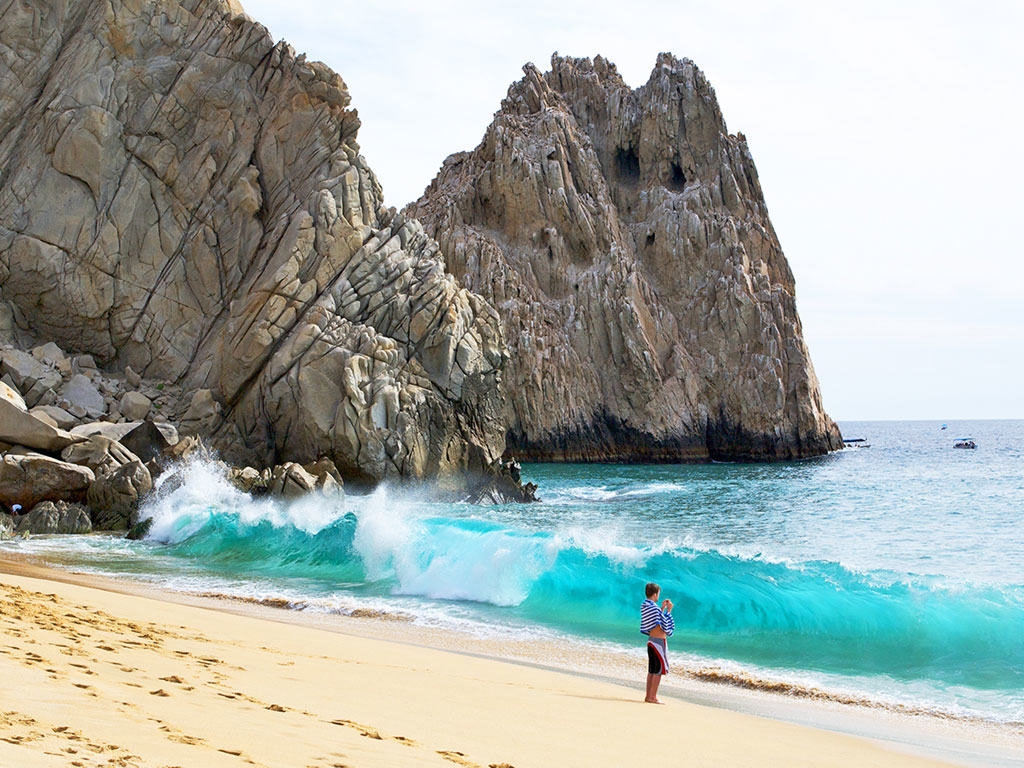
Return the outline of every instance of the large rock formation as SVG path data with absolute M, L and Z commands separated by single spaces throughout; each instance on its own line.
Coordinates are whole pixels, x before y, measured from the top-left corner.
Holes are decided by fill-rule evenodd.
M 354 141 L 359 124 L 345 85 L 335 73 L 277 43 L 233 3 L 210 0 L 29 0 L 0 7 L 0 306 L 6 339 L 19 336 L 14 327 L 94 357 L 97 363 L 130 379 L 165 380 L 185 397 L 209 389 L 200 424 L 214 434 L 213 443 L 228 460 L 265 464 L 331 457 L 345 476 L 366 479 L 443 477 L 490 466 L 504 450 L 505 430 L 498 382 L 506 357 L 497 315 L 487 302 L 459 286 L 419 223 L 382 206 L 381 189 Z M 57 391 L 58 378 L 39 384 L 39 404 L 81 409 L 95 419 L 110 399 L 83 377 Z M 27 372 L 32 361 L 15 360 Z
M 546 75 L 528 64 L 523 79 L 512 86 L 478 148 L 450 156 L 422 198 L 405 212 L 418 217 L 446 252 L 448 269 L 468 287 L 491 300 L 501 315 L 511 358 L 505 374 L 510 451 L 520 458 L 571 460 L 625 460 L 780 459 L 816 455 L 842 446 L 838 429 L 825 413 L 795 307 L 793 278 L 771 224 L 745 137 L 728 133 L 711 86 L 693 63 L 662 53 L 646 85 L 631 91 L 609 61 L 554 57 Z

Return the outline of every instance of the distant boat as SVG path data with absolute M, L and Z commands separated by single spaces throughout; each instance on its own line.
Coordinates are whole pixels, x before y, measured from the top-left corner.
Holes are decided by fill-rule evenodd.
M 941 430 L 946 430 L 947 428 L 947 424 L 945 423 L 944 422 L 941 426 Z
M 843 440 L 845 447 L 850 447 L 867 448 L 872 447 L 867 442 L 865 438 L 844 438 Z
M 976 449 L 977 446 L 973 438 L 958 438 L 954 444 L 953 448 L 964 449 Z

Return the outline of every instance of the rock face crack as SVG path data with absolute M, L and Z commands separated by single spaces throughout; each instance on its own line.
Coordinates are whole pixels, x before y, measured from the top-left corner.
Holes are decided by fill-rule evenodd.
M 521 459 L 671 461 L 722 459 L 785 459 L 816 455 L 842 447 L 838 429 L 825 412 L 796 309 L 793 278 L 773 229 L 744 136 L 728 134 L 711 86 L 694 63 L 661 53 L 646 85 L 631 90 L 607 60 L 553 57 L 547 74 L 528 64 L 524 79 L 513 85 L 477 149 L 449 156 L 422 198 L 404 211 L 420 220 L 446 253 L 448 270 L 468 288 L 487 298 L 499 310 L 511 358 L 504 374 L 509 451 Z

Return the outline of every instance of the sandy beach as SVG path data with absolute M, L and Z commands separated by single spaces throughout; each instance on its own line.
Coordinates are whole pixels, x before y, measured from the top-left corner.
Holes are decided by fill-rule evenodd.
M 640 704 L 637 689 L 549 670 L 154 599 L 71 583 L 60 573 L 3 560 L 0 583 L 0 664 L 4 693 L 0 714 L 0 766 L 421 766 L 551 766 L 706 765 L 922 766 L 942 764 L 889 749 L 872 741 L 668 698 L 662 707 Z

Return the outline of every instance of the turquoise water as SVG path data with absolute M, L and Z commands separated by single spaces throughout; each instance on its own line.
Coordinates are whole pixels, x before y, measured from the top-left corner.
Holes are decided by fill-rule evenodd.
M 165 481 L 145 511 L 155 519 L 149 540 L 135 543 L 104 537 L 60 537 L 5 544 L 106 573 L 158 581 L 169 588 L 288 599 L 299 609 L 348 612 L 362 606 L 405 613 L 424 623 L 518 637 L 570 635 L 598 643 L 639 649 L 638 610 L 644 582 L 657 580 L 677 607 L 672 651 L 685 667 L 722 669 L 760 679 L 788 681 L 884 702 L 1009 722 L 1024 720 L 1024 421 L 954 422 L 943 432 L 937 423 L 844 423 L 844 436 L 866 438 L 871 445 L 810 461 L 765 465 L 527 465 L 523 475 L 540 485 L 540 505 L 485 507 L 425 503 L 389 487 L 342 501 L 309 498 L 290 504 L 248 498 L 230 488 L 211 466 L 189 465 Z M 953 450 L 953 440 L 964 435 L 976 439 L 977 451 Z

